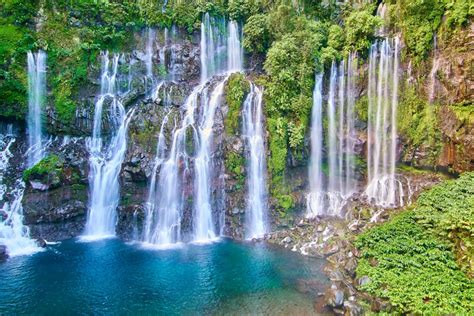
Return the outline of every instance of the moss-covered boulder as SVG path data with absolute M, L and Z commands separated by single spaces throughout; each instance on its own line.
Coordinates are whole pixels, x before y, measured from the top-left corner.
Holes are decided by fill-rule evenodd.
M 27 169 L 23 172 L 23 180 L 29 184 L 33 189 L 43 191 L 58 187 L 65 179 L 63 167 L 63 162 L 58 156 L 54 154 L 50 154 L 44 158 L 39 162 L 31 168 Z

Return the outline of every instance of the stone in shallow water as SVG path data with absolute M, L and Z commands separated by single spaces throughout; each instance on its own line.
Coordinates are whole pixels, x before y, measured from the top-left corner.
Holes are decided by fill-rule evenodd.
M 370 283 L 371 281 L 371 279 L 367 276 L 362 276 L 359 280 L 358 282 L 360 286 L 363 286 Z
M 2 245 L 0 245 L 0 262 L 6 260 L 8 257 L 6 246 Z

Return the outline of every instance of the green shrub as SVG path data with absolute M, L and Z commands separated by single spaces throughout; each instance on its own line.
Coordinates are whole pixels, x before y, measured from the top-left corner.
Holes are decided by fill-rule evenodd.
M 400 313 L 429 314 L 471 314 L 474 310 L 474 282 L 467 277 L 456 263 L 460 263 L 463 270 L 472 275 L 472 250 L 474 239 L 474 173 L 468 173 L 455 180 L 445 182 L 422 194 L 414 207 L 396 216 L 388 222 L 367 231 L 357 238 L 356 245 L 361 251 L 361 257 L 357 270 L 357 277 L 368 276 L 371 281 L 359 288 L 375 296 L 389 300 L 393 308 L 392 312 Z
M 253 52 L 262 53 L 266 52 L 270 46 L 270 32 L 268 23 L 268 19 L 267 15 L 261 14 L 256 14 L 249 17 L 243 29 L 244 33 L 243 44 L 244 48 L 249 52 Z
M 382 20 L 378 17 L 372 15 L 373 7 L 369 6 L 365 9 L 352 11 L 345 20 L 344 30 L 345 32 L 345 45 L 346 53 L 355 52 L 359 52 L 366 53 L 375 38 L 374 35 L 376 28 L 382 26 Z
M 467 0 L 448 0 L 446 3 L 446 17 L 447 15 L 446 24 L 450 27 L 459 27 L 466 26 L 474 15 L 474 2 Z
M 405 43 L 408 55 L 412 57 L 416 65 L 426 58 L 433 45 L 433 36 L 440 26 L 445 7 L 444 0 L 398 0 L 395 6 L 391 6 L 391 20 L 395 21 L 395 25 L 402 30 Z
M 226 102 L 228 106 L 229 110 L 225 119 L 225 130 L 228 135 L 234 135 L 238 134 L 240 123 L 240 116 L 241 108 L 246 96 L 250 90 L 250 85 L 243 74 L 239 73 L 235 73 L 230 76 L 226 84 L 225 88 Z
M 62 174 L 62 170 L 63 164 L 59 157 L 53 154 L 50 154 L 33 166 L 31 168 L 24 170 L 23 175 L 23 179 L 25 182 L 31 179 L 36 179 L 44 177 L 42 176 L 54 175 L 58 175 Z
M 243 187 L 245 183 L 244 166 L 245 168 L 245 158 L 240 154 L 231 151 L 227 151 L 225 155 L 225 159 L 224 163 L 227 171 L 228 172 L 237 180 L 237 183 L 239 187 Z

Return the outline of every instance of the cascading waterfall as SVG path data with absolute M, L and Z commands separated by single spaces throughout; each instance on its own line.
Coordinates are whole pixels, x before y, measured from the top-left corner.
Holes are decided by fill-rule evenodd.
M 143 239 L 145 243 L 166 247 L 170 245 L 184 241 L 181 225 L 184 208 L 184 187 L 192 184 L 194 196 L 193 201 L 192 240 L 196 242 L 204 242 L 215 239 L 218 235 L 217 225 L 223 226 L 222 218 L 217 221 L 213 215 L 211 186 L 213 159 L 212 154 L 214 121 L 217 109 L 220 105 L 228 75 L 224 76 L 213 88 L 209 95 L 210 78 L 215 75 L 229 72 L 242 70 L 243 49 L 241 43 L 241 34 L 237 23 L 230 21 L 227 27 L 229 31 L 228 37 L 221 31 L 226 29 L 225 19 L 212 17 L 206 12 L 201 25 L 201 84 L 194 88 L 184 103 L 181 123 L 173 129 L 169 150 L 163 133 L 168 123 L 168 115 L 164 118 L 158 139 L 157 154 L 150 182 L 150 188 L 146 206 L 146 217 L 144 226 Z M 164 82 L 161 82 L 155 90 L 154 99 L 158 98 L 159 92 Z M 189 151 L 190 136 L 194 144 L 194 157 Z M 190 184 L 188 179 L 192 171 L 194 177 Z
M 323 77 L 320 73 L 316 75 L 313 97 L 311 136 L 311 157 L 308 171 L 310 191 L 307 196 L 307 208 L 306 217 L 311 218 L 324 215 L 340 216 L 348 198 L 355 192 L 355 167 L 354 156 L 355 136 L 354 117 L 356 65 L 356 55 L 351 53 L 346 61 L 341 61 L 338 67 L 334 61 L 331 67 L 326 113 L 328 125 L 326 133 L 327 157 L 328 173 L 326 187 L 324 183 L 322 168 L 323 161 L 322 154 L 323 126 L 322 119 L 322 85 Z
M 237 22 L 233 21 L 228 22 L 228 30 L 227 51 L 228 60 L 227 71 L 233 72 L 242 70 L 243 56 L 243 47 L 240 40 L 241 36 Z
M 253 84 L 251 84 L 251 89 L 245 100 L 242 113 L 243 119 L 243 135 L 245 139 L 247 148 L 247 161 L 248 179 L 247 178 L 248 191 L 246 217 L 246 235 L 247 239 L 260 238 L 267 232 L 267 203 L 266 205 L 267 191 L 265 177 L 266 165 L 264 139 L 264 133 L 262 111 L 262 103 L 263 95 L 261 90 Z
M 216 235 L 212 217 L 211 196 L 211 185 L 210 181 L 212 177 L 211 162 L 212 164 L 211 150 L 213 135 L 213 130 L 215 113 L 217 108 L 220 103 L 224 90 L 224 85 L 228 77 L 219 82 L 212 92 L 208 102 L 207 95 L 204 95 L 205 102 L 201 112 L 200 123 L 197 129 L 198 139 L 198 147 L 197 154 L 194 160 L 195 173 L 194 186 L 195 197 L 194 234 L 194 241 L 200 242 L 215 239 Z
M 347 63 L 347 68 L 345 60 L 341 62 L 338 68 L 333 61 L 331 69 L 328 102 L 328 134 L 327 138 L 328 144 L 328 187 L 327 191 L 328 205 L 327 215 L 340 216 L 347 199 L 355 191 L 354 170 L 354 144 L 355 132 L 354 123 L 355 119 L 354 114 L 354 107 L 355 99 L 354 94 L 356 63 L 354 54 L 350 54 Z M 336 88 L 337 90 L 337 104 L 336 101 Z M 336 103 L 338 106 L 336 110 Z
M 217 238 L 212 211 L 210 186 L 212 158 L 210 154 L 213 136 L 213 128 L 215 112 L 220 103 L 226 79 L 224 77 L 214 88 L 209 98 L 208 84 L 202 84 L 196 87 L 188 97 L 183 107 L 183 115 L 180 126 L 176 126 L 172 133 L 171 144 L 168 155 L 166 156 L 167 147 L 164 135 L 164 129 L 168 121 L 168 116 L 164 117 L 158 138 L 157 155 L 151 180 L 145 224 L 143 240 L 147 243 L 165 247 L 183 241 L 181 233 L 181 224 L 184 205 L 183 187 L 187 184 L 186 180 L 193 165 L 195 174 L 193 185 L 194 199 L 193 234 L 192 239 L 197 242 L 208 241 Z M 187 147 L 190 136 L 194 142 L 196 154 L 193 158 Z M 198 108 L 203 110 L 198 118 Z
M 146 214 L 143 241 L 150 244 L 167 245 L 181 241 L 181 203 L 177 206 L 178 197 L 175 190 L 178 185 L 177 168 L 177 164 L 175 164 L 177 158 L 172 149 L 170 157 L 174 156 L 172 160 L 166 160 L 166 152 L 167 146 L 164 132 L 169 116 L 169 112 L 163 119 L 158 138 L 155 161 L 152 173 L 148 198 L 146 205 Z M 157 174 L 160 168 L 162 168 L 159 180 L 157 183 Z M 173 146 L 177 145 L 174 142 Z
M 310 137 L 311 145 L 311 155 L 308 175 L 309 181 L 310 191 L 307 196 L 307 212 L 306 217 L 311 218 L 324 214 L 324 205 L 325 193 L 323 187 L 322 159 L 323 135 L 322 110 L 322 90 L 323 74 L 316 74 L 314 90 L 313 91 L 313 103 L 311 121 L 311 133 Z
M 377 205 L 387 207 L 402 206 L 406 199 L 401 180 L 397 179 L 395 171 L 397 150 L 397 117 L 398 95 L 399 65 L 399 38 L 392 40 L 386 39 L 372 45 L 370 52 L 368 98 L 369 103 L 368 112 L 368 185 L 365 192 L 369 199 Z
M 148 29 L 147 30 L 147 39 L 145 51 L 146 51 L 146 74 L 147 86 L 150 81 L 152 85 L 154 81 L 153 68 L 153 59 L 154 43 L 156 35 L 156 33 L 154 29 L 150 28 Z
M 85 234 L 87 238 L 101 238 L 115 235 L 116 211 L 119 201 L 119 174 L 126 150 L 127 129 L 130 119 L 133 114 L 133 110 L 126 113 L 124 108 L 119 98 L 117 86 L 117 81 L 119 57 L 116 53 L 110 60 L 108 52 L 102 54 L 101 92 L 95 105 L 95 109 L 92 139 L 88 139 L 88 146 L 90 153 L 90 172 L 89 176 L 90 194 L 90 206 L 86 225 Z M 110 107 L 109 111 L 111 127 L 115 129 L 108 146 L 104 146 L 101 131 L 103 106 L 105 102 L 110 102 Z
M 201 40 L 200 44 L 201 50 L 201 83 L 205 82 L 214 75 L 221 74 L 225 72 L 232 72 L 241 71 L 243 66 L 243 47 L 241 43 L 241 39 L 242 35 L 238 23 L 234 21 L 229 21 L 226 26 L 226 22 L 225 18 L 213 17 L 206 13 L 201 24 Z
M 27 162 L 29 167 L 31 167 L 42 159 L 44 155 L 44 151 L 42 129 L 42 113 L 45 102 L 46 82 L 46 53 L 40 50 L 37 53 L 27 52 L 28 74 L 28 118 L 27 122 L 28 132 L 28 145 L 29 145 Z
M 36 242 L 29 237 L 29 230 L 27 226 L 23 225 L 23 211 L 22 202 L 25 185 L 21 178 L 16 181 L 14 188 L 10 190 L 11 202 L 5 201 L 5 195 L 9 188 L 4 182 L 4 178 L 9 166 L 9 162 L 13 155 L 10 150 L 11 147 L 16 140 L 13 136 L 0 134 L 0 214 L 3 214 L 0 224 L 0 245 L 6 246 L 8 255 L 12 257 L 20 255 L 32 254 L 41 250 L 37 245 Z

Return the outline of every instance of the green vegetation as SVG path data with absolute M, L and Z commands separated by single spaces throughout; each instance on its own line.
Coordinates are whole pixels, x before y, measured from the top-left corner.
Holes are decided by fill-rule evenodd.
M 400 99 L 398 110 L 398 128 L 400 133 L 406 140 L 407 144 L 416 148 L 426 146 L 434 149 L 430 153 L 430 158 L 433 162 L 438 156 L 438 154 L 441 149 L 441 132 L 438 126 L 438 106 L 429 104 L 428 102 L 418 96 L 415 90 L 411 87 L 407 87 Z
M 226 169 L 233 177 L 233 178 L 237 180 L 237 189 L 243 188 L 245 181 L 244 167 L 245 165 L 245 159 L 243 155 L 231 151 L 227 151 L 225 155 L 225 161 L 224 161 Z
M 390 20 L 392 25 L 402 30 L 406 48 L 406 52 L 408 56 L 412 57 L 416 65 L 420 64 L 428 55 L 433 46 L 433 38 L 436 32 L 448 32 L 454 28 L 463 27 L 467 25 L 469 21 L 474 15 L 474 6 L 471 1 L 467 0 L 392 0 L 387 2 L 392 4 L 390 7 Z M 443 23 L 443 17 L 447 18 Z M 447 27 L 443 28 L 443 24 Z
M 225 127 L 227 135 L 234 135 L 238 134 L 240 119 L 241 107 L 245 99 L 245 96 L 249 93 L 250 89 L 250 85 L 243 74 L 239 73 L 235 73 L 230 76 L 226 84 L 225 89 L 226 100 L 229 110 L 225 119 Z
M 360 288 L 365 291 L 380 298 L 389 300 L 393 308 L 392 312 L 400 313 L 431 314 L 471 314 L 474 310 L 474 281 L 472 280 L 474 268 L 474 173 L 466 173 L 458 179 L 447 181 L 422 194 L 414 207 L 396 216 L 386 223 L 369 230 L 358 237 L 356 245 L 361 251 L 361 257 L 357 270 L 358 277 L 367 276 L 372 280 Z
M 39 162 L 32 167 L 27 169 L 23 172 L 23 180 L 26 182 L 32 179 L 40 179 L 46 176 L 51 178 L 56 177 L 61 177 L 63 170 L 63 163 L 57 155 L 51 154 L 44 158 Z

